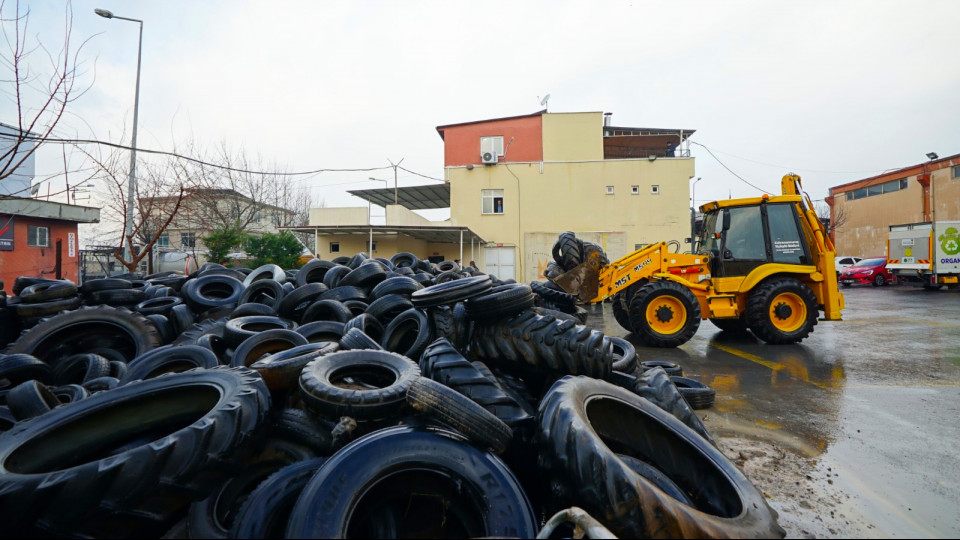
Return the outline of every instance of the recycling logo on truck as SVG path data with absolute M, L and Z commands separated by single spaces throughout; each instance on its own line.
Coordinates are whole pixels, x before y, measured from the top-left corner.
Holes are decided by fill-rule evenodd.
M 947 254 L 952 255 L 960 253 L 960 232 L 956 228 L 950 227 L 945 230 L 944 234 L 940 235 L 937 239 L 941 241 L 941 249 Z

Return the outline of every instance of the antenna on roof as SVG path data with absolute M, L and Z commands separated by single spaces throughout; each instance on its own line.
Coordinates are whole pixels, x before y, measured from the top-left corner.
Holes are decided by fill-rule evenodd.
M 544 107 L 545 109 L 548 108 L 548 102 L 551 96 L 548 92 L 541 100 L 539 96 L 537 96 L 539 100 L 540 105 Z

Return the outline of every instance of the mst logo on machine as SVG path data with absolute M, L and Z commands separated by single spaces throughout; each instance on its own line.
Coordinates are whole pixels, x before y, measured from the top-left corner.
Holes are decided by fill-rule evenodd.
M 618 288 L 624 285 L 630 281 L 630 274 L 628 274 L 623 277 L 619 279 L 614 283 L 614 287 Z M 648 258 L 634 267 L 633 272 L 638 272 L 652 262 L 652 258 Z

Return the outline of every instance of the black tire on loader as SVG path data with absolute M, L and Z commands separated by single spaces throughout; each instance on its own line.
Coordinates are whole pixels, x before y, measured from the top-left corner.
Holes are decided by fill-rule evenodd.
M 648 283 L 638 290 L 629 303 L 629 316 L 631 329 L 641 342 L 648 346 L 657 347 L 675 347 L 681 345 L 691 339 L 698 329 L 701 318 L 701 310 L 698 300 L 688 288 L 672 281 L 661 280 Z
M 747 303 L 746 317 L 747 325 L 757 337 L 768 343 L 775 344 L 786 344 L 799 342 L 809 335 L 817 323 L 818 312 L 816 298 L 810 288 L 796 278 L 786 277 L 776 277 L 766 280 L 754 288 Z

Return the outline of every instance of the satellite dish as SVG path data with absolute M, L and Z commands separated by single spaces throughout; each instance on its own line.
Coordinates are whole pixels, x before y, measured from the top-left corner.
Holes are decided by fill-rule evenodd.
M 31 196 L 35 196 L 39 192 L 41 185 L 40 183 L 32 185 L 30 190 L 31 192 Z
M 544 106 L 546 108 L 551 95 L 548 92 L 540 101 L 540 105 Z

